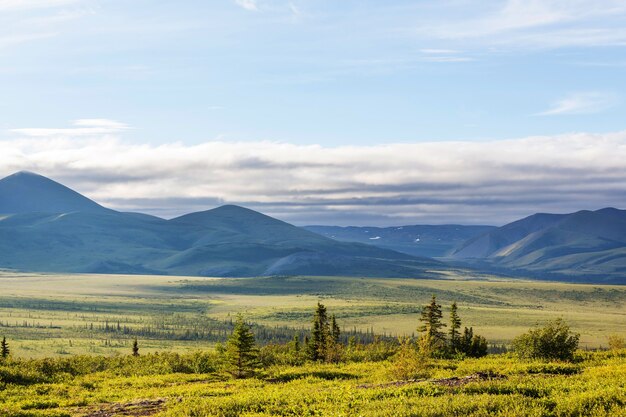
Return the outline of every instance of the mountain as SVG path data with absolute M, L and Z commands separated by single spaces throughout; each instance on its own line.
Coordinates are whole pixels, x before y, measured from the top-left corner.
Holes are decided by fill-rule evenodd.
M 566 276 L 573 279 L 583 278 L 618 283 L 626 283 L 626 211 L 613 208 L 607 208 L 595 211 L 581 211 L 569 214 L 536 214 L 490 231 L 467 242 L 453 254 L 453 258 L 472 263 L 483 262 L 494 267 L 525 271 L 552 276 Z
M 536 214 L 501 227 L 448 225 L 442 226 L 406 226 L 393 228 L 312 226 L 300 228 L 246 208 L 228 205 L 167 220 L 139 213 L 122 213 L 104 207 L 57 182 L 33 173 L 20 172 L 0 180 L 0 268 L 29 271 L 217 276 L 308 275 L 397 277 L 437 277 L 437 272 L 451 268 L 447 263 L 494 272 L 501 272 L 542 278 L 626 284 L 626 211 L 610 208 L 566 214 Z M 434 260 L 424 255 L 442 258 L 446 263 Z
M 123 213 L 105 208 L 62 185 L 36 174 L 19 173 L 0 180 L 0 240 L 0 268 L 49 272 L 136 273 L 214 276 L 253 276 L 278 274 L 416 277 L 425 276 L 427 269 L 443 267 L 440 262 L 358 243 L 338 242 L 243 207 L 229 205 L 168 220 L 137 213 Z
M 215 209 L 186 215 L 170 220 L 170 224 L 194 228 L 187 236 L 192 240 L 188 249 L 167 260 L 162 261 L 158 265 L 179 273 L 193 265 L 198 275 L 221 275 L 236 276 L 289 274 L 316 275 L 416 276 L 424 273 L 425 268 L 442 267 L 440 263 L 430 259 L 413 257 L 396 252 L 362 244 L 338 242 L 243 207 L 227 205 Z M 207 257 L 215 260 L 209 266 L 203 262 Z
M 101 213 L 110 211 L 91 200 L 57 182 L 40 175 L 25 171 L 21 171 L 0 180 L 0 214 L 33 213 L 31 212 L 64 213 L 77 211 L 86 212 Z
M 369 244 L 416 256 L 429 257 L 444 257 L 449 255 L 470 239 L 495 229 L 494 226 L 431 225 L 409 225 L 411 226 L 387 227 L 357 227 L 351 226 L 347 227 L 329 226 L 306 226 L 305 229 L 339 241 L 356 242 Z

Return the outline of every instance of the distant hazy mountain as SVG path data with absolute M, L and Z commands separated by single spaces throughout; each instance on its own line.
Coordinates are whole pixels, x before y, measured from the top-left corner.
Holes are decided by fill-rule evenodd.
M 21 172 L 0 180 L 0 269 L 57 272 L 132 273 L 216 276 L 311 275 L 402 277 L 434 276 L 429 271 L 446 269 L 445 264 L 423 256 L 443 257 L 455 263 L 489 270 L 506 271 L 551 278 L 605 282 L 626 283 L 626 211 L 609 208 L 596 211 L 582 211 L 570 214 L 537 214 L 501 227 L 448 225 L 444 226 L 407 226 L 391 228 L 310 226 L 306 230 L 242 207 L 229 205 L 168 220 L 137 213 L 123 213 L 105 208 L 59 183 L 33 173 Z
M 105 212 L 109 210 L 76 192 L 46 177 L 25 171 L 21 171 L 0 180 L 0 214 L 9 214 L 34 212 L 63 213 L 76 211 L 89 212 Z
M 468 240 L 494 229 L 494 226 L 431 225 L 410 225 L 412 226 L 388 227 L 349 227 L 327 226 L 306 226 L 305 229 L 339 241 L 356 242 L 365 243 L 417 256 L 434 257 L 444 257 L 451 254 Z
M 275 274 L 393 276 L 422 277 L 426 268 L 443 267 L 437 262 L 363 244 L 338 242 L 242 207 L 226 206 L 169 220 L 136 213 L 122 213 L 107 209 L 52 180 L 30 173 L 17 173 L 0 181 L 0 219 L 0 268 L 55 272 L 134 273 L 218 276 L 250 276 Z
M 580 211 L 575 213 L 559 215 L 553 214 L 536 214 L 493 230 L 470 240 L 454 253 L 453 257 L 461 260 L 484 261 L 494 266 L 518 270 L 565 275 L 574 278 L 580 277 L 598 280 L 626 283 L 626 211 L 613 208 L 606 208 L 595 211 Z

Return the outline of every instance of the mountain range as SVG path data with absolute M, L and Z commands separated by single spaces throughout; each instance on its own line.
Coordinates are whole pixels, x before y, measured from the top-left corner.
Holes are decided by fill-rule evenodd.
M 437 225 L 407 225 L 391 227 L 357 227 L 351 226 L 347 227 L 331 226 L 305 226 L 305 229 L 339 241 L 356 242 L 369 244 L 416 256 L 440 258 L 450 256 L 468 240 L 481 235 L 496 228 L 492 226 Z
M 536 214 L 495 229 L 469 240 L 452 254 L 452 258 L 476 265 L 479 264 L 511 270 L 520 270 L 536 274 L 568 277 L 573 280 L 582 279 L 587 280 L 626 283 L 626 211 L 613 208 L 606 208 L 595 211 L 580 211 L 568 214 Z
M 228 205 L 167 220 L 139 213 L 124 213 L 105 208 L 53 180 L 28 172 L 20 172 L 0 180 L 0 240 L 0 268 L 32 271 L 63 272 L 169 274 L 209 276 L 251 276 L 288 274 L 366 276 L 425 276 L 426 270 L 442 266 L 440 262 L 359 243 L 338 242 L 243 207 Z
M 167 220 L 145 214 L 120 212 L 107 208 L 48 178 L 30 172 L 19 172 L 0 180 L 0 268 L 28 271 L 222 276 L 306 275 L 398 277 L 438 277 L 436 272 L 459 266 L 501 273 L 564 280 L 626 284 L 626 211 L 612 208 L 566 214 L 536 214 L 503 226 L 417 225 L 381 228 L 361 227 L 311 226 L 301 228 L 243 207 L 228 205 Z

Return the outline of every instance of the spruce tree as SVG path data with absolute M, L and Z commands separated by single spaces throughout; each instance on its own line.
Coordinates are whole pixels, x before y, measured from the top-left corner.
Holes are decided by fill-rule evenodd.
M 230 366 L 229 372 L 236 378 L 243 378 L 251 375 L 258 364 L 258 351 L 256 344 L 255 337 L 251 330 L 249 325 L 245 322 L 242 315 L 238 314 L 235 322 L 233 331 L 227 342 L 226 349 L 226 354 L 227 360 Z
M 293 350 L 296 354 L 300 352 L 300 340 L 299 335 L 295 334 L 293 339 L 292 342 Z
M 461 352 L 462 352 L 469 355 L 471 351 L 473 337 L 473 328 L 471 327 L 469 328 L 465 327 L 464 330 L 463 334 L 460 340 L 460 345 L 459 345 Z
M 308 346 L 307 345 L 309 359 L 314 361 L 323 360 L 327 357 L 326 356 L 329 338 L 331 337 L 330 327 L 326 307 L 318 301 L 316 310 L 314 315 L 312 328 Z
M 327 344 L 325 358 L 326 362 L 336 363 L 340 361 L 341 355 L 341 351 L 339 341 L 340 333 L 340 329 L 337 323 L 335 315 L 332 315 L 329 326 L 329 335 L 327 339 Z
M 433 295 L 429 304 L 423 308 L 420 319 L 419 320 L 423 323 L 417 330 L 427 337 L 431 346 L 435 350 L 445 349 L 446 341 L 445 335 L 441 329 L 446 326 L 446 325 L 441 322 L 443 316 L 442 314 L 441 305 L 437 304 L 435 295 Z
M 452 353 L 458 352 L 460 347 L 460 340 L 461 336 L 459 330 L 461 327 L 461 320 L 458 314 L 458 309 L 455 301 L 450 308 L 450 329 L 449 333 L 450 337 L 450 349 Z
M 331 323 L 330 327 L 331 331 L 332 339 L 335 343 L 338 343 L 341 332 L 339 327 L 336 321 L 336 318 L 334 314 L 333 314 L 331 318 Z
M 133 341 L 132 350 L 132 355 L 136 357 L 137 356 L 139 356 L 139 352 L 138 341 L 136 337 Z
M 2 341 L 0 344 L 0 356 L 4 359 L 5 359 L 9 356 L 10 352 L 10 350 L 8 346 L 8 342 L 6 341 L 6 337 L 3 337 Z

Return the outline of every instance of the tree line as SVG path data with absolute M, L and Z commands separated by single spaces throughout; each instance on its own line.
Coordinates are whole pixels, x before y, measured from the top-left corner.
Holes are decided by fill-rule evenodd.
M 433 295 L 430 303 L 423 307 L 419 320 L 422 324 L 417 327 L 420 336 L 414 341 L 399 340 L 399 345 L 430 357 L 448 357 L 456 355 L 479 357 L 487 354 L 487 341 L 484 337 L 474 334 L 472 328 L 465 327 L 462 333 L 460 330 L 462 322 L 458 312 L 457 304 L 453 303 L 450 308 L 450 331 L 446 334 L 442 329 L 447 326 L 443 321 L 442 307 Z M 289 345 L 289 352 L 293 357 L 308 361 L 333 363 L 340 362 L 345 351 L 358 348 L 355 338 L 349 338 L 347 345 L 340 342 L 341 330 L 335 315 L 329 313 L 325 305 L 318 302 L 313 315 L 311 330 L 302 341 L 297 334 Z M 259 351 L 251 325 L 247 323 L 242 315 L 238 315 L 232 333 L 224 347 L 218 346 L 218 351 L 224 354 L 231 367 L 231 374 L 238 378 L 251 375 L 259 362 Z
M 488 343 L 484 337 L 474 333 L 473 327 L 463 327 L 456 301 L 451 304 L 446 325 L 442 307 L 433 294 L 429 304 L 422 307 L 417 329 L 419 337 L 403 337 L 392 342 L 389 338 L 383 339 L 372 334 L 372 340 L 366 344 L 357 338 L 356 330 L 346 339 L 334 314 L 330 314 L 326 306 L 318 302 L 313 314 L 310 330 L 302 338 L 302 333 L 295 332 L 290 341 L 259 346 L 254 325 L 247 322 L 242 314 L 238 314 L 232 323 L 232 330 L 225 344 L 218 342 L 215 350 L 218 357 L 224 360 L 230 373 L 238 379 L 252 375 L 264 363 L 276 363 L 281 361 L 291 364 L 301 364 L 307 361 L 335 363 L 359 357 L 369 360 L 383 360 L 392 358 L 398 375 L 402 377 L 416 376 L 429 358 L 443 358 L 481 357 L 488 353 Z M 513 340 L 513 348 L 519 357 L 528 358 L 571 360 L 578 345 L 579 335 L 571 332 L 569 326 L 559 319 L 541 327 L 537 326 Z M 4 336 L 0 344 L 0 358 L 7 359 L 11 353 L 7 340 Z M 140 345 L 136 336 L 132 344 L 132 357 L 140 356 Z M 117 330 L 119 326 L 110 326 Z

